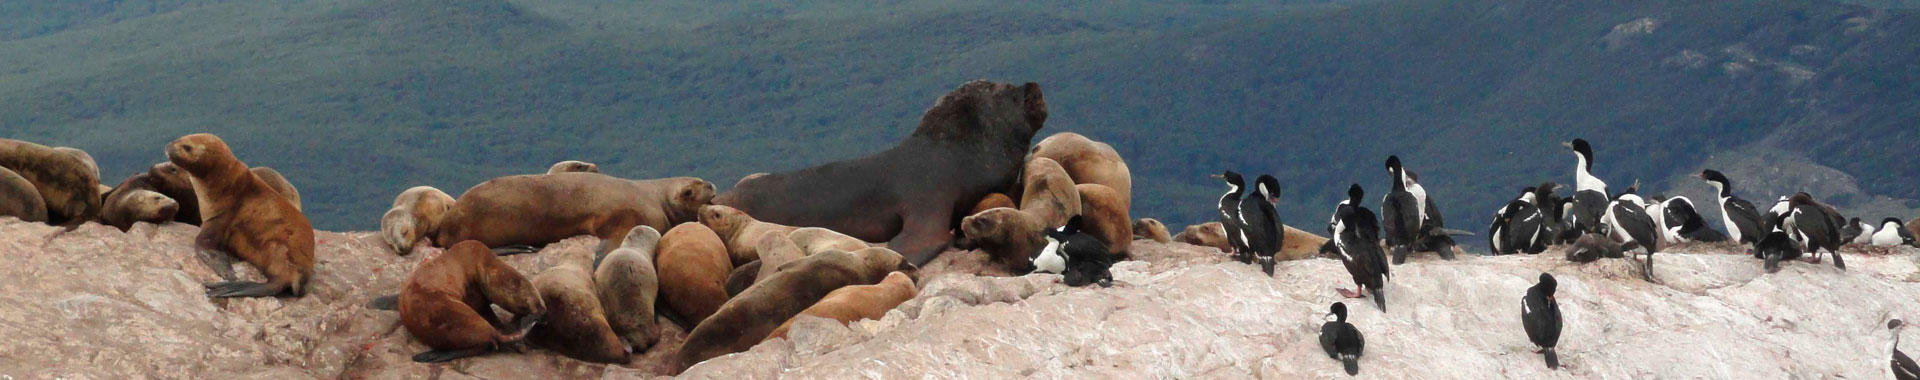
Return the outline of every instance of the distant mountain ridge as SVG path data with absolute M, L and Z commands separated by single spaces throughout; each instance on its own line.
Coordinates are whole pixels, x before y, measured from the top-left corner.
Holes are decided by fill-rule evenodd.
M 160 146 L 193 131 L 220 133 L 250 165 L 276 167 L 300 187 L 317 228 L 371 230 L 393 196 L 411 185 L 433 185 L 454 194 L 493 176 L 542 172 L 553 161 L 596 161 L 607 174 L 633 178 L 695 175 L 725 186 L 748 173 L 793 169 L 880 150 L 903 137 L 934 98 L 966 80 L 1035 81 L 1044 86 L 1053 112 L 1046 134 L 1072 130 L 1114 144 L 1137 175 L 1134 214 L 1180 224 L 1207 221 L 1222 186 L 1204 175 L 1228 168 L 1282 178 L 1282 217 L 1313 232 L 1349 182 L 1384 195 L 1384 156 L 1399 153 L 1418 172 L 1455 228 L 1481 230 L 1497 205 L 1528 184 L 1572 181 L 1573 158 L 1557 143 L 1581 136 L 1597 145 L 1596 171 L 1619 189 L 1643 178 L 1648 189 L 1685 191 L 1698 183 L 1672 181 L 1723 153 L 1775 148 L 1857 177 L 1861 195 L 1819 194 L 1823 199 L 1920 198 L 1920 161 L 1911 160 L 1920 106 L 1920 26 L 1911 12 L 1818 1 L 1625 1 L 1576 4 L 1556 1 L 1150 2 L 901 2 L 883 7 L 849 0 L 786 5 L 753 2 L 459 1 L 177 1 L 143 10 L 121 1 L 59 14 L 65 26 L 22 27 L 23 16 L 0 19 L 0 136 L 87 149 L 112 183 L 161 159 Z

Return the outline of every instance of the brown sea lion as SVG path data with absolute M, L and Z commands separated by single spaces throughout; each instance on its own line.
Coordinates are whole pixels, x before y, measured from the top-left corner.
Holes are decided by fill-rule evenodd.
M 871 244 L 841 233 L 826 229 L 809 227 L 796 229 L 786 236 L 799 246 L 804 256 L 832 250 L 841 250 L 850 252 L 870 247 Z
M 438 247 L 464 240 L 478 240 L 499 252 L 506 246 L 525 251 L 577 235 L 591 235 L 601 239 L 595 253 L 608 252 L 624 240 L 624 236 L 633 226 L 644 225 L 662 230 L 684 222 L 694 221 L 699 207 L 708 203 L 713 193 L 713 186 L 702 179 L 686 177 L 646 180 L 627 180 L 595 173 L 559 173 L 543 175 L 524 175 L 496 178 L 475 186 L 460 196 L 441 222 L 434 239 Z
M 116 186 L 107 194 L 99 218 L 100 223 L 117 228 L 124 232 L 129 230 L 134 223 L 141 222 L 160 224 L 172 221 L 180 208 L 176 201 L 158 192 L 150 182 L 148 174 L 143 173 L 131 176 Z
M 725 245 L 719 236 L 706 226 L 698 223 L 683 223 L 671 229 L 661 238 L 653 261 L 656 265 L 659 283 L 658 301 L 689 323 L 696 324 L 710 316 L 728 300 L 725 285 L 732 268 Z
M 694 364 L 722 355 L 744 351 L 763 340 L 780 324 L 808 308 L 834 290 L 853 285 L 877 284 L 891 272 L 898 271 L 913 273 L 914 267 L 898 254 L 884 248 L 869 248 L 854 252 L 831 251 L 809 256 L 793 263 L 790 269 L 781 271 L 747 289 L 694 329 L 678 353 L 678 369 L 682 371 Z
M 536 287 L 511 267 L 497 259 L 488 248 L 478 242 L 466 241 L 455 245 L 444 253 L 424 261 L 409 275 L 398 298 L 398 310 L 402 324 L 410 335 L 433 350 L 414 355 L 413 360 L 425 363 L 441 362 L 484 354 L 518 342 L 523 339 L 529 327 L 542 320 L 547 309 Z M 514 314 L 515 322 L 510 326 L 501 324 L 493 309 L 494 304 Z
M 1081 230 L 1105 244 L 1108 252 L 1118 259 L 1129 257 L 1131 244 L 1133 240 L 1132 225 L 1125 196 L 1114 189 L 1102 184 L 1088 183 L 1076 185 L 1081 203 L 1080 207 L 1083 225 Z
M 278 194 L 287 199 L 296 209 L 303 210 L 302 207 L 300 194 L 296 187 L 290 183 L 287 179 L 274 169 L 262 166 L 248 169 L 252 172 L 266 183 Z
M 27 222 L 47 223 L 47 209 L 44 198 L 40 196 L 34 184 L 10 169 L 0 167 L 0 217 L 11 216 Z
M 1021 196 L 1019 209 L 1037 216 L 1049 228 L 1061 226 L 1071 217 L 1080 214 L 1081 203 L 1079 193 L 1073 181 L 1059 164 L 1048 158 L 1035 158 L 1026 163 L 1023 181 L 1024 189 Z
M 101 178 L 100 170 L 94 158 L 89 154 L 79 149 L 68 147 L 55 147 L 50 148 L 56 152 L 71 156 L 85 164 L 89 171 L 96 178 Z
M 1122 158 L 1110 145 L 1092 140 L 1076 133 L 1068 132 L 1061 132 L 1045 138 L 1034 145 L 1030 153 L 1030 157 L 1044 157 L 1056 161 L 1077 184 L 1101 184 L 1114 189 L 1126 203 L 1130 203 L 1131 196 L 1131 182 L 1130 171 Z
M 417 186 L 406 190 L 396 197 L 392 207 L 381 219 L 381 238 L 400 255 L 409 255 L 418 241 L 435 235 L 444 216 L 455 202 L 454 198 L 439 189 L 428 186 Z
M 194 134 L 177 139 L 166 148 L 169 160 L 190 173 L 204 221 L 195 243 L 203 257 L 213 263 L 215 271 L 230 279 L 231 271 L 225 252 L 243 259 L 257 268 L 269 278 L 267 283 L 236 281 L 209 284 L 207 294 L 212 297 L 262 297 L 287 293 L 297 296 L 304 295 L 314 264 L 314 233 L 306 217 L 238 160 L 220 138 L 210 134 Z
M 652 260 L 662 236 L 659 232 L 648 226 L 636 226 L 627 235 L 620 247 L 597 259 L 594 274 L 594 282 L 601 306 L 605 309 L 607 322 L 614 332 L 635 352 L 643 351 L 653 345 L 658 337 L 653 334 L 654 314 L 655 303 L 659 287 L 659 279 Z
M 701 208 L 698 216 L 699 222 L 707 226 L 720 236 L 727 245 L 732 264 L 738 266 L 759 259 L 760 251 L 756 248 L 763 237 L 771 235 L 786 235 L 798 228 L 758 221 L 745 213 L 733 208 L 721 205 L 708 205 Z
M 1150 218 L 1141 218 L 1134 222 L 1133 232 L 1135 239 L 1146 239 L 1161 243 L 1168 243 L 1173 240 L 1164 224 L 1156 219 Z
M 1183 232 L 1173 237 L 1174 241 L 1200 246 L 1216 248 L 1224 252 L 1230 250 L 1230 245 L 1226 238 L 1223 226 L 1218 222 L 1210 222 L 1197 225 L 1191 225 L 1185 228 Z
M 734 268 L 728 276 L 725 287 L 727 296 L 730 298 L 736 296 L 754 283 L 759 273 L 761 265 L 761 261 L 754 261 L 742 266 Z
M 574 359 L 596 363 L 624 364 L 630 361 L 631 349 L 612 328 L 596 291 L 594 274 L 587 269 L 593 259 L 591 252 L 564 252 L 559 264 L 537 275 L 532 281 L 546 307 L 547 314 L 541 323 L 534 325 L 527 337 L 536 346 L 557 352 Z
M 162 162 L 150 166 L 148 182 L 160 193 L 175 200 L 180 205 L 180 210 L 175 216 L 174 221 L 199 226 L 203 220 L 198 202 L 199 197 L 195 193 L 190 174 L 171 162 Z M 266 167 L 255 167 L 248 170 L 263 181 L 278 195 L 288 200 L 296 210 L 302 210 L 298 190 L 279 173 L 273 169 Z
M 1034 133 L 1043 127 L 1048 111 L 1039 86 L 1031 82 L 1020 86 L 974 80 L 941 97 L 923 116 L 912 134 L 894 148 L 863 157 L 789 172 L 777 173 L 747 181 L 716 198 L 714 203 L 733 207 L 766 222 L 790 226 L 827 228 L 866 241 L 885 242 L 917 264 L 924 264 L 950 245 L 956 214 L 967 211 L 988 194 L 1007 189 L 1018 176 Z
M 854 321 L 865 319 L 881 319 L 887 312 L 917 295 L 916 283 L 903 272 L 892 272 L 877 285 L 853 285 L 834 290 L 813 305 L 808 307 L 773 330 L 766 339 L 786 338 L 795 320 L 805 316 L 833 319 L 844 325 Z
M 1282 247 L 1276 254 L 1276 260 L 1283 261 L 1296 260 L 1310 258 L 1319 254 L 1319 248 L 1328 242 L 1328 238 L 1324 237 L 1289 226 L 1284 226 L 1284 238 Z
M 33 184 L 35 189 L 42 198 L 46 213 L 46 221 L 50 224 L 76 226 L 87 221 L 96 220 L 102 204 L 102 198 L 98 193 L 99 180 L 97 167 L 90 161 L 65 149 L 53 148 L 25 141 L 0 139 L 0 168 L 6 168 Z
M 797 261 L 807 255 L 798 244 L 786 236 L 778 234 L 766 234 L 757 244 L 757 250 L 763 254 L 759 262 L 758 271 L 755 277 L 757 283 L 759 279 L 766 279 L 780 270 L 786 265 Z
M 976 247 L 989 255 L 994 262 L 1004 266 L 1014 273 L 1023 273 L 1031 269 L 1030 255 L 1045 246 L 1044 231 L 1050 227 L 1043 219 L 1025 211 L 1008 208 L 995 208 L 962 219 L 962 231 Z
M 598 169 L 596 164 L 580 161 L 569 160 L 560 162 L 553 165 L 546 174 L 567 173 L 599 173 Z

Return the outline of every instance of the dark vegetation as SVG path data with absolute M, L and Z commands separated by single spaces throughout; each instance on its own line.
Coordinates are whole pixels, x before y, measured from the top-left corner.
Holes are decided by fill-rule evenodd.
M 1282 178 L 1283 218 L 1317 232 L 1348 182 L 1385 194 L 1384 156 L 1400 154 L 1460 229 L 1483 228 L 1493 209 L 1527 184 L 1572 181 L 1573 156 L 1557 144 L 1580 135 L 1596 144 L 1599 174 L 1621 189 L 1638 177 L 1654 188 L 1699 185 L 1655 182 L 1692 169 L 1708 155 L 1765 141 L 1855 175 L 1874 194 L 1920 199 L 1920 161 L 1911 159 L 1920 131 L 1920 19 L 1905 11 L 1821 1 L 1394 1 L 1298 2 L 888 1 L 755 2 L 563 0 L 123 1 L 0 1 L 0 136 L 88 149 L 112 183 L 161 159 L 164 143 L 194 131 L 220 134 L 250 165 L 275 167 L 299 186 L 316 227 L 333 230 L 372 230 L 394 195 L 413 185 L 433 185 L 454 194 L 490 177 L 536 172 L 567 158 L 596 162 L 605 173 L 635 179 L 693 174 L 725 187 L 747 173 L 790 169 L 884 149 L 903 137 L 934 98 L 969 79 L 1040 82 L 1053 109 L 1046 134 L 1071 130 L 1111 143 L 1127 158 L 1136 178 L 1134 213 L 1178 224 L 1205 221 L 1222 186 L 1205 177 L 1225 167 Z M 1654 19 L 1651 34 L 1615 33 L 1615 26 Z M 1898 7 L 1899 1 L 1858 3 Z

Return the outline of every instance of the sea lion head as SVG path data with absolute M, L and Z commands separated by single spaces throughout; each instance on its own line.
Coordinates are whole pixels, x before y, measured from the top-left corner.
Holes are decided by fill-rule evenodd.
M 149 190 L 139 189 L 130 191 L 125 197 L 122 205 L 127 208 L 131 221 L 161 224 L 172 220 L 179 209 L 177 202 L 162 194 Z
M 598 169 L 596 164 L 580 161 L 569 160 L 560 162 L 551 166 L 547 174 L 563 173 L 570 172 L 599 173 Z
M 410 255 L 413 245 L 421 237 L 413 216 L 405 207 L 396 207 L 385 213 L 381 220 L 381 238 L 400 255 Z
M 232 164 L 231 160 L 220 160 L 232 156 L 231 151 L 225 142 L 218 137 L 211 134 L 202 133 L 185 136 L 178 139 L 169 144 L 165 150 L 169 161 L 193 175 L 200 176 L 210 173 L 223 164 Z
M 754 221 L 749 215 L 737 209 L 722 205 L 707 205 L 701 207 L 698 216 L 699 222 L 707 226 L 717 234 L 723 237 L 731 237 Z
M 938 99 L 924 115 L 914 134 L 942 139 L 951 139 L 984 136 L 989 140 L 1000 142 L 1017 142 L 1020 150 L 1027 149 L 1032 137 L 1043 127 L 1048 115 L 1047 106 L 1039 85 L 1031 82 L 1017 85 L 976 80 L 964 84 Z
M 644 225 L 640 225 L 632 228 L 622 242 L 620 248 L 636 249 L 641 251 L 650 253 L 654 252 L 657 245 L 662 236 L 662 234 L 652 227 Z
M 149 172 L 150 180 L 156 188 L 165 189 L 191 189 L 190 175 L 178 166 L 171 162 L 161 162 L 151 166 Z
M 667 199 L 666 209 L 673 224 L 677 225 L 689 221 L 698 221 L 698 214 L 701 207 L 710 204 L 716 192 L 714 187 L 711 183 L 701 179 L 688 177 L 675 178 L 667 188 L 671 191 Z
M 904 256 L 887 248 L 871 247 L 852 252 L 861 262 L 867 273 L 874 274 L 877 278 L 867 279 L 873 283 L 879 283 L 888 273 L 898 272 L 906 274 L 912 279 L 917 280 L 918 267 L 907 261 Z

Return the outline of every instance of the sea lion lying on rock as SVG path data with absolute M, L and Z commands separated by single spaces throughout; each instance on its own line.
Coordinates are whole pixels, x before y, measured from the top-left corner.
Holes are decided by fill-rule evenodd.
M 444 216 L 455 202 L 454 198 L 439 189 L 428 186 L 417 186 L 404 191 L 396 197 L 391 209 L 383 215 L 381 222 L 381 238 L 400 255 L 409 255 L 417 242 L 435 235 Z
M 898 254 L 884 248 L 868 248 L 855 252 L 831 251 L 809 256 L 793 263 L 793 267 L 779 272 L 742 292 L 694 329 L 676 356 L 679 372 L 700 362 L 719 356 L 743 351 L 762 341 L 781 324 L 814 304 L 833 291 L 847 286 L 878 284 L 888 273 L 896 271 L 912 273 L 915 267 Z
M 10 169 L 0 167 L 0 217 L 11 216 L 27 222 L 47 223 L 47 210 L 44 199 L 39 194 L 34 184 Z
M 1131 182 L 1130 171 L 1122 158 L 1110 145 L 1092 140 L 1080 134 L 1069 132 L 1061 132 L 1045 138 L 1031 148 L 1030 158 L 1048 158 L 1058 163 L 1072 179 L 1075 184 L 1099 184 L 1111 188 L 1117 192 L 1122 204 L 1130 204 L 1131 194 Z
M 1047 107 L 1038 84 L 1013 85 L 976 81 L 964 84 L 936 101 L 910 136 L 893 148 L 860 158 L 754 178 L 715 198 L 713 203 L 733 207 L 766 222 L 791 226 L 828 228 L 865 241 L 885 241 L 915 264 L 925 264 L 951 244 L 954 214 L 967 211 L 988 194 L 1005 189 L 1016 180 L 1033 135 L 1042 128 L 1047 117 Z
M 160 224 L 172 221 L 180 208 L 176 201 L 160 193 L 151 184 L 146 173 L 131 176 L 106 194 L 102 210 L 99 216 L 99 222 L 116 228 L 124 232 L 129 230 L 134 223 L 141 222 Z
M 498 260 L 487 247 L 475 241 L 465 241 L 454 245 L 444 253 L 423 262 L 411 273 L 403 286 L 397 302 L 401 322 L 411 336 L 433 350 L 414 355 L 413 360 L 425 363 L 442 362 L 484 354 L 521 341 L 530 327 L 541 320 L 548 311 L 536 287 L 511 267 Z M 501 324 L 492 307 L 496 305 L 515 315 L 515 322 L 511 326 Z
M 889 311 L 917 295 L 916 285 L 909 275 L 901 272 L 891 272 L 877 285 L 853 285 L 834 290 L 816 303 L 774 329 L 766 339 L 786 338 L 795 321 L 804 317 L 813 317 L 831 319 L 844 325 L 854 321 L 865 319 L 879 320 Z
M 596 363 L 624 364 L 630 361 L 631 349 L 612 328 L 596 291 L 593 273 L 586 268 L 593 259 L 584 252 L 564 254 L 577 257 L 564 257 L 562 263 L 539 274 L 533 281 L 547 310 L 546 318 L 540 323 L 533 326 L 528 339 L 537 346 L 555 351 L 574 359 Z
M 97 167 L 89 160 L 73 153 L 69 149 L 53 148 L 29 142 L 0 138 L 0 168 L 8 169 L 34 185 L 46 210 L 46 221 L 51 224 L 76 226 L 87 221 L 95 220 L 102 206 L 102 197 L 98 195 L 99 180 Z
M 595 173 L 559 173 L 542 175 L 522 175 L 497 178 L 475 186 L 460 196 L 441 222 L 434 240 L 439 247 L 466 240 L 477 240 L 503 254 L 535 251 L 537 247 L 578 235 L 593 235 L 602 241 L 595 253 L 604 253 L 616 247 L 634 226 L 644 225 L 661 230 L 696 219 L 698 208 L 707 204 L 713 193 L 713 186 L 704 180 L 688 177 L 647 180 L 628 180 Z
M 708 205 L 701 208 L 698 217 L 699 221 L 719 235 L 726 244 L 733 265 L 738 266 L 760 259 L 759 243 L 763 237 L 775 235 L 785 236 L 798 228 L 757 221 L 745 213 L 731 207 L 720 205 Z
M 647 226 L 636 226 L 627 235 L 620 247 L 595 260 L 594 282 L 601 305 L 605 310 L 607 322 L 615 333 L 635 352 L 643 351 L 654 344 L 658 337 L 654 335 L 655 308 L 659 282 L 653 258 L 662 234 Z
M 1154 218 L 1142 218 L 1134 221 L 1133 233 L 1135 239 L 1146 239 L 1161 243 L 1169 243 L 1173 241 L 1172 237 L 1163 223 Z

